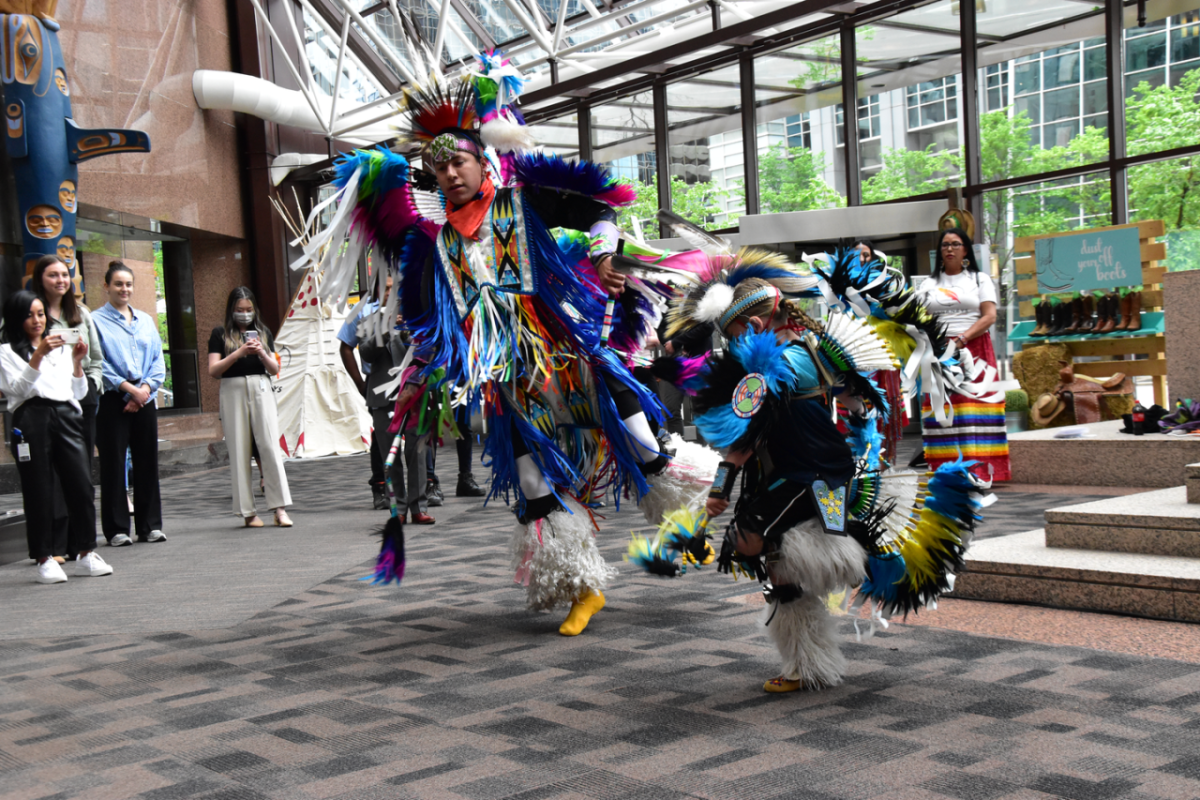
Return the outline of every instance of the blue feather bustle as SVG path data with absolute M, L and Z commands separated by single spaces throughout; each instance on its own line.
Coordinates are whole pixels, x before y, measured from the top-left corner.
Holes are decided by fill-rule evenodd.
M 515 178 L 521 184 L 561 190 L 592 197 L 611 190 L 616 182 L 608 168 L 602 165 L 583 160 L 567 160 L 556 154 L 543 152 L 528 152 L 519 154 L 513 159 L 512 166 Z
M 815 390 L 820 387 L 819 374 L 815 363 L 805 347 L 779 342 L 774 331 L 747 332 L 729 341 L 727 355 L 709 360 L 703 380 L 708 383 L 713 395 L 726 397 L 726 401 L 713 403 L 695 416 L 695 423 L 707 442 L 719 448 L 731 447 L 747 436 L 753 421 L 765 413 L 762 409 L 754 417 L 742 418 L 735 413 L 728 399 L 732 397 L 732 384 L 727 394 L 723 388 L 710 385 L 718 371 L 725 379 L 720 381 L 721 387 L 734 383 L 746 374 L 757 373 L 763 375 L 768 395 L 764 408 L 783 399 L 787 393 Z

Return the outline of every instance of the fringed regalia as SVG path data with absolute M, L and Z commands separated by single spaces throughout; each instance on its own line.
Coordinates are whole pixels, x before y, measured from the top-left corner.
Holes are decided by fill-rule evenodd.
M 656 396 L 633 378 L 621 353 L 641 346 L 638 337 L 660 320 L 665 291 L 648 281 L 635 281 L 617 305 L 611 341 L 605 341 L 606 299 L 592 265 L 618 249 L 615 208 L 634 202 L 634 192 L 597 165 L 534 152 L 516 111 L 506 104 L 521 88 L 516 70 L 495 56 L 485 56 L 479 72 L 455 80 L 435 75 L 406 94 L 414 128 L 403 141 L 421 146 L 425 171 L 463 149 L 480 159 L 485 181 L 477 198 L 457 208 L 447 203 L 431 173 L 414 169 L 406 157 L 382 148 L 345 155 L 336 165 L 337 210 L 325 231 L 308 244 L 311 251 L 331 243 L 324 260 L 334 277 L 323 284 L 333 293 L 344 292 L 360 254 L 369 251 L 397 275 L 399 288 L 381 315 L 402 313 L 431 388 L 451 406 L 480 408 L 487 436 L 483 459 L 492 471 L 489 498 L 515 503 L 519 522 L 512 542 L 517 579 L 528 587 L 528 607 L 544 610 L 602 589 L 614 570 L 605 564 L 591 540 L 594 525 L 584 507 L 608 495 L 617 506 L 627 496 L 639 501 L 657 484 L 669 483 L 669 455 L 653 434 L 663 416 Z M 478 226 L 459 223 L 454 214 L 473 214 Z M 567 231 L 561 243 L 551 230 Z
M 892 412 L 870 373 L 899 368 L 892 340 L 905 344 L 894 328 L 887 339 L 879 334 L 880 326 L 895 325 L 911 342 L 930 333 L 892 321 L 851 314 L 844 299 L 822 325 L 803 316 L 759 333 L 749 328 L 684 383 L 694 394 L 695 423 L 704 440 L 731 453 L 750 454 L 741 469 L 741 485 L 718 561 L 718 570 L 752 575 L 766 583 L 764 623 L 783 660 L 782 677 L 768 683 L 768 692 L 839 685 L 846 669 L 827 604 L 829 595 L 859 587 L 855 607 L 871 607 L 870 629 L 887 625 L 888 616 L 930 606 L 953 585 L 953 574 L 962 569 L 969 535 L 975 524 L 985 484 L 972 476 L 962 462 L 944 466 L 932 475 L 886 472 L 877 422 Z M 830 288 L 829 274 L 816 276 L 743 249 L 713 281 L 678 299 L 669 316 L 675 330 L 713 321 L 722 332 L 741 310 L 764 298 L 791 299 Z M 628 558 L 656 574 L 675 575 L 674 551 L 682 552 L 684 565 L 700 556 L 707 517 L 694 511 L 698 497 L 688 507 L 668 516 L 654 541 L 634 539 Z M 840 402 L 850 410 L 850 438 L 841 435 L 833 419 L 833 402 Z M 735 301 L 737 285 L 752 277 L 769 285 Z M 889 294 L 902 302 L 895 312 L 920 321 L 902 290 Z M 762 552 L 745 556 L 745 536 L 761 537 Z M 934 329 L 928 358 L 946 349 Z M 934 366 L 925 374 L 954 382 Z M 849 296 L 869 310 L 861 292 Z M 955 368 L 951 353 L 942 366 Z

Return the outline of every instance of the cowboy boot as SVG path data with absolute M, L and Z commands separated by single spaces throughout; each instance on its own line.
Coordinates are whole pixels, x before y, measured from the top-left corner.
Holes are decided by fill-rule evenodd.
M 1041 300 L 1034 306 L 1036 323 L 1034 329 L 1028 334 L 1032 337 L 1043 337 L 1048 329 L 1045 312 L 1049 308 L 1045 300 Z
M 1062 335 L 1070 320 L 1070 306 L 1066 303 L 1060 302 L 1053 307 L 1053 324 L 1047 336 L 1052 337 L 1057 337 Z
M 1107 318 L 1107 303 L 1104 294 L 1094 298 L 1096 313 L 1096 318 L 1089 333 L 1092 334 L 1098 334 L 1103 326 Z
M 1095 308 L 1094 298 L 1090 295 L 1086 295 L 1081 299 L 1082 305 L 1082 311 L 1080 327 L 1078 332 L 1081 334 L 1087 334 L 1093 331 L 1095 324 L 1094 316 Z
M 1071 314 L 1070 323 L 1063 331 L 1064 335 L 1074 335 L 1079 331 L 1081 323 L 1082 313 L 1082 299 L 1077 297 L 1071 300 L 1070 309 Z
M 1122 332 L 1126 330 L 1130 315 L 1129 307 L 1130 303 L 1130 295 L 1120 296 L 1119 291 L 1117 295 L 1120 312 L 1120 321 L 1113 327 L 1112 332 Z
M 1140 331 L 1142 326 L 1141 319 L 1142 293 L 1141 290 L 1136 292 L 1131 292 L 1129 296 L 1130 302 L 1126 330 L 1128 332 Z
M 1045 314 L 1046 324 L 1043 336 L 1047 337 L 1052 335 L 1055 328 L 1058 317 L 1058 306 L 1048 297 L 1043 303 L 1046 309 Z
M 1103 322 L 1098 324 L 1095 331 L 1098 334 L 1106 334 L 1110 332 L 1117 322 L 1116 317 L 1119 301 L 1112 294 L 1106 294 L 1102 299 L 1104 309 Z

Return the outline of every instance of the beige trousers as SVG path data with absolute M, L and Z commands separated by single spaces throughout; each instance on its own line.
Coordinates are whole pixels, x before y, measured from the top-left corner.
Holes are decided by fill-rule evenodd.
M 251 481 L 251 437 L 257 443 L 265 485 L 267 506 L 272 509 L 289 506 L 292 502 L 287 482 L 279 440 L 276 404 L 269 377 L 263 375 L 220 379 L 220 414 L 229 454 L 233 489 L 233 513 L 245 519 L 257 514 Z

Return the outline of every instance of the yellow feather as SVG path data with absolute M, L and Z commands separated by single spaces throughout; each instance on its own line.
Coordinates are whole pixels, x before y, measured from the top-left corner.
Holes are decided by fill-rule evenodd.
M 907 333 L 904 327 L 894 322 L 873 317 L 867 317 L 866 322 L 872 326 L 876 334 L 887 343 L 892 353 L 902 364 L 906 364 L 915 348 L 915 341 Z

